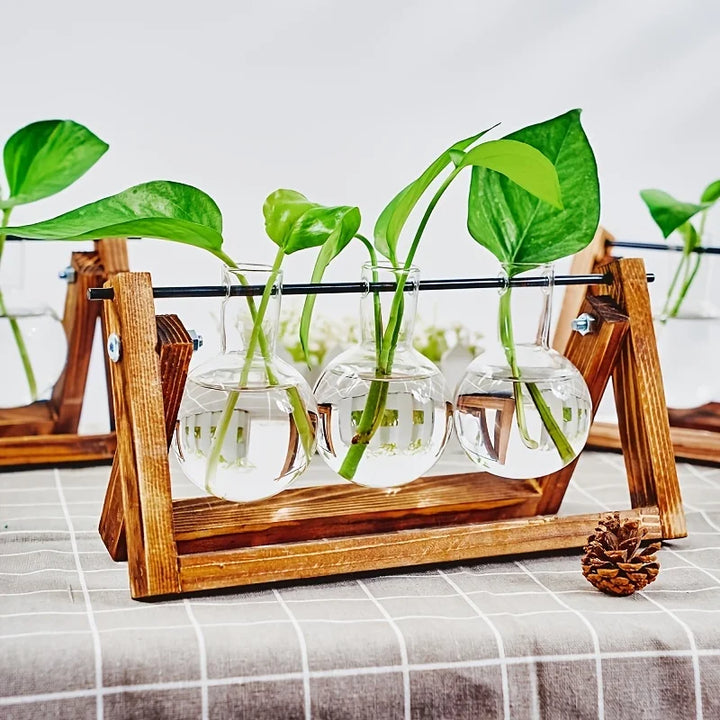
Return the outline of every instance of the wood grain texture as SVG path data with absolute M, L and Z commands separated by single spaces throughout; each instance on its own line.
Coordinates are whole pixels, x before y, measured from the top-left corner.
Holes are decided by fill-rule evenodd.
M 113 288 L 115 300 L 104 303 L 105 324 L 109 333 L 116 333 L 121 341 L 121 354 L 118 363 L 110 363 L 117 424 L 118 450 L 130 582 L 133 598 L 178 592 L 177 557 L 172 519 L 172 505 L 159 357 L 156 352 L 157 334 L 151 279 L 148 273 L 118 273 L 107 285 Z
M 672 427 L 712 432 L 718 434 L 718 442 L 720 442 L 720 403 L 716 402 L 712 402 L 692 409 L 669 409 L 669 415 L 670 423 Z M 720 462 L 720 455 L 716 458 Z
M 587 287 L 583 286 L 566 286 L 551 346 L 563 355 L 572 334 L 571 321 L 579 316 L 586 294 Z M 569 274 L 578 274 L 583 275 L 592 273 L 596 265 L 608 257 L 608 242 L 615 238 L 602 227 L 598 227 L 595 236 L 588 246 L 573 256 Z
M 693 461 L 711 465 L 720 465 L 720 433 L 677 427 L 670 427 L 670 433 L 674 454 L 677 459 Z M 622 447 L 618 425 L 614 423 L 600 423 L 596 422 L 593 426 L 588 441 L 589 449 L 621 451 Z
M 115 433 L 90 435 L 64 434 L 46 434 L 18 437 L 0 437 L 0 470 L 16 470 L 25 467 L 54 467 L 64 465 L 74 466 L 79 465 L 109 463 L 113 458 L 116 447 Z
M 63 319 L 63 323 L 68 341 L 68 352 L 65 370 L 53 388 L 51 403 L 56 414 L 54 432 L 68 434 L 77 433 L 85 393 L 91 353 L 97 322 L 100 316 L 101 304 L 87 301 L 87 292 L 90 287 L 100 287 L 106 278 L 98 254 L 94 252 L 80 253 L 76 252 L 71 255 L 71 266 L 75 271 L 75 281 L 68 284 Z
M 126 272 L 130 270 L 126 238 L 106 238 L 94 242 L 95 251 L 98 253 L 105 275 L 103 282 L 110 280 L 119 272 Z M 113 394 L 111 384 L 111 373 L 107 353 L 103 354 L 110 421 L 110 429 L 115 431 L 115 421 L 113 403 Z M 106 347 L 108 333 L 103 322 L 101 326 L 102 336 L 102 347 Z
M 68 283 L 63 320 L 63 324 L 68 340 L 68 360 L 64 371 L 54 387 L 50 401 L 40 401 L 24 407 L 0 410 L 0 468 L 49 465 L 82 464 L 107 461 L 114 453 L 115 441 L 111 435 L 78 436 L 77 432 L 83 404 L 94 335 L 101 307 L 98 303 L 90 303 L 86 297 L 88 288 L 102 285 L 108 273 L 101 257 L 104 253 L 106 266 L 114 269 L 128 262 L 124 239 L 96 242 L 96 251 L 72 253 L 70 265 L 75 271 L 75 281 Z
M 590 333 L 584 335 L 574 332 L 569 339 L 565 354 L 580 372 L 585 380 L 589 390 L 592 404 L 592 419 L 597 410 L 619 356 L 620 350 L 629 329 L 629 320 L 611 297 L 587 295 L 579 310 L 589 314 L 596 318 Z M 542 500 L 538 508 L 540 514 L 557 513 L 577 463 L 577 459 L 558 472 L 539 479 L 539 483 L 542 490 Z
M 604 513 L 566 517 L 547 516 L 427 529 L 415 529 L 336 539 L 332 541 L 319 540 L 275 546 L 253 547 L 180 556 L 179 563 L 182 592 L 188 592 L 240 585 L 253 584 L 439 563 L 460 560 L 582 547 Z M 659 538 L 661 532 L 657 508 L 650 507 L 620 512 L 622 517 L 638 518 L 648 531 L 648 538 Z
M 192 340 L 176 315 L 161 315 L 156 318 L 158 342 L 156 350 L 159 356 L 165 418 L 165 428 L 168 447 L 173 437 L 175 425 L 193 349 Z M 112 558 L 117 561 L 127 560 L 127 553 L 120 473 L 120 458 L 116 456 L 112 467 L 99 524 L 100 535 Z
M 302 540 L 323 539 L 412 528 L 431 527 L 534 515 L 540 496 L 536 483 L 524 480 L 500 480 L 484 472 L 421 478 L 403 487 L 385 491 L 346 483 L 321 487 L 289 489 L 276 496 L 262 501 L 242 504 L 206 497 L 174 501 L 174 523 L 179 553 L 186 553 L 237 547 L 297 542 Z
M 614 280 L 607 291 L 630 318 L 630 330 L 622 347 L 612 376 L 619 430 L 628 478 L 632 507 L 658 505 L 665 538 L 685 537 L 686 533 L 685 521 L 675 463 L 660 368 L 647 283 L 645 265 L 641 259 L 626 258 L 599 267 L 602 272 L 608 271 Z
M 26 406 L 0 409 L 0 438 L 12 438 L 31 437 L 39 434 L 46 435 L 52 433 L 55 423 L 55 413 L 51 404 L 47 401 L 39 401 Z

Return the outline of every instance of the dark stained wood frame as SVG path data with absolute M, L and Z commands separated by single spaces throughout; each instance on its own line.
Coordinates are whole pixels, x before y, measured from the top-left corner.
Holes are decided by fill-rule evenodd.
M 391 492 L 347 484 L 287 490 L 268 500 L 240 505 L 211 497 L 172 500 L 167 451 L 187 373 L 192 343 L 176 317 L 155 317 L 150 275 L 142 273 L 121 273 L 110 280 L 115 299 L 104 304 L 106 327 L 122 339 L 122 355 L 111 368 L 117 423 L 118 448 L 98 530 L 114 560 L 127 560 L 132 597 L 147 598 L 226 587 L 582 546 L 604 513 L 570 516 L 556 515 L 576 463 L 550 476 L 511 481 L 476 472 L 423 478 Z M 685 537 L 686 529 L 659 373 L 644 265 L 640 259 L 615 261 L 606 266 L 614 281 L 583 298 L 582 309 L 598 318 L 592 333 L 571 335 L 566 352 L 587 380 L 595 408 L 612 373 L 620 410 L 620 434 L 626 463 L 631 506 L 621 515 L 639 519 L 652 539 Z
M 675 458 L 711 464 L 720 464 L 720 403 L 712 402 L 693 409 L 667 409 Z M 594 272 L 600 267 L 614 259 L 611 252 L 613 236 L 601 227 L 592 243 L 574 257 L 570 272 L 574 274 L 584 274 Z M 552 346 L 560 352 L 564 352 L 570 337 L 570 322 L 580 313 L 583 297 L 582 288 L 570 286 L 566 290 Z M 618 424 L 605 422 L 594 422 L 588 441 L 588 448 L 621 451 L 622 446 Z
M 28 406 L 0 410 L 0 471 L 33 466 L 52 466 L 66 464 L 90 464 L 112 461 L 116 446 L 113 411 L 110 404 L 110 433 L 79 436 L 78 429 L 85 392 L 91 352 L 100 309 L 97 303 L 87 301 L 87 290 L 92 287 L 98 287 L 117 273 L 129 270 L 125 239 L 106 239 L 96 242 L 93 252 L 72 252 L 70 266 L 75 272 L 74 280 L 68 284 L 62 323 L 68 340 L 68 357 L 65 370 L 54 386 L 50 400 L 36 402 Z M 110 398 L 110 387 L 108 374 L 108 392 Z

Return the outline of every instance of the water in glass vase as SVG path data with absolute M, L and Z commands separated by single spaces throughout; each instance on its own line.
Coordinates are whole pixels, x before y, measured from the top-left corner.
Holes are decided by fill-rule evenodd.
M 421 476 L 435 464 L 445 444 L 449 430 L 450 406 L 445 397 L 444 379 L 436 369 L 419 367 L 410 375 L 395 374 L 391 378 L 380 380 L 385 403 L 374 424 L 376 429 L 351 480 L 364 486 L 381 488 L 402 485 Z M 338 474 L 356 438 L 372 382 L 377 380 L 369 363 L 362 366 L 353 363 L 353 350 L 338 357 L 322 376 L 315 390 L 321 425 L 318 448 L 327 463 Z
M 241 266 L 225 269 L 225 282 L 229 292 L 223 303 L 222 327 L 223 352 L 196 368 L 189 374 L 179 413 L 175 436 L 175 448 L 182 470 L 194 484 L 211 494 L 235 502 L 249 502 L 269 497 L 282 491 L 309 466 L 316 445 L 317 407 L 310 387 L 297 370 L 279 358 L 275 352 L 281 293 L 281 271 L 261 266 Z M 249 285 L 263 288 L 261 299 L 231 295 L 232 285 Z
M 539 366 L 526 363 L 519 383 L 506 365 L 489 365 L 480 358 L 470 365 L 458 389 L 455 418 L 458 435 L 467 454 L 487 471 L 504 477 L 518 479 L 541 476 L 561 469 L 565 464 L 548 430 L 548 419 L 539 412 L 538 405 L 548 412 L 570 445 L 575 456 L 581 451 L 587 439 L 591 420 L 591 401 L 587 387 L 578 371 L 561 356 L 551 351 L 555 361 Z M 522 433 L 518 421 L 517 396 L 521 401 Z M 524 348 L 518 347 L 518 355 L 522 357 Z
M 8 408 L 27 405 L 39 399 L 46 399 L 65 366 L 67 354 L 67 342 L 64 329 L 56 314 L 47 308 L 43 308 L 36 310 L 8 310 L 8 314 L 0 314 L 0 364 L 3 376 L 0 392 L 0 407 Z M 33 396 L 16 338 L 15 332 L 19 332 L 31 371 L 36 390 Z
M 216 496 L 240 502 L 256 500 L 274 495 L 290 483 L 305 470 L 311 459 L 298 433 L 288 392 L 306 395 L 302 388 L 292 385 L 245 388 L 236 392 L 237 398 L 221 441 L 217 465 L 214 472 L 208 476 L 208 463 L 212 447 L 220 435 L 218 431 L 233 391 L 204 384 L 197 378 L 190 378 L 179 417 L 176 437 L 178 456 L 184 472 L 195 484 Z M 312 407 L 312 398 L 302 397 L 305 408 Z

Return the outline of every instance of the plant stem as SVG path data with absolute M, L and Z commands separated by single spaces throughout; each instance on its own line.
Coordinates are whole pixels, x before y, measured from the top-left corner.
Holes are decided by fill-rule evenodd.
M 222 449 L 241 390 L 247 385 L 256 349 L 259 348 L 263 358 L 268 384 L 272 386 L 278 385 L 279 381 L 272 368 L 272 352 L 262 326 L 274 285 L 284 258 L 284 252 L 282 247 L 277 254 L 263 292 L 259 308 L 255 305 L 255 300 L 251 295 L 246 298 L 253 323 L 251 334 L 245 353 L 245 357 L 238 384 L 239 389 L 230 392 L 217 427 L 213 436 L 206 469 L 205 486 L 209 492 L 217 471 Z M 292 408 L 292 416 L 305 452 L 310 458 L 315 433 L 304 402 L 297 387 L 293 386 L 285 389 Z M 227 255 L 223 259 L 229 267 L 237 266 Z M 238 274 L 239 279 L 246 284 L 245 278 Z
M 391 374 L 394 355 L 399 337 L 404 308 L 404 288 L 407 276 L 406 272 L 398 274 L 396 288 L 392 301 L 387 325 L 384 330 L 379 352 L 376 370 L 376 379 L 371 382 L 365 406 L 350 447 L 338 471 L 339 475 L 347 479 L 353 479 L 361 460 L 375 433 L 381 424 L 389 390 L 389 382 L 385 379 Z M 421 238 L 432 213 L 440 199 L 461 169 L 455 168 L 440 186 L 429 203 L 418 226 L 403 267 L 405 271 L 410 269 Z
M 537 449 L 538 443 L 531 438 L 528 430 L 523 399 L 522 384 L 519 380 L 522 375 L 517 363 L 511 312 L 511 298 L 512 288 L 508 287 L 500 297 L 499 314 L 499 334 L 512 376 L 513 393 L 515 402 L 515 411 L 518 429 L 523 443 L 530 449 Z
M 500 337 L 513 378 L 513 391 L 515 399 L 515 409 L 518 429 L 525 445 L 531 449 L 537 449 L 538 443 L 529 436 L 522 397 L 521 386 L 525 384 L 544 425 L 565 465 L 574 459 L 575 454 L 573 449 L 554 417 L 551 410 L 536 383 L 531 382 L 523 383 L 519 381 L 521 377 L 521 370 L 517 364 L 516 352 L 513 332 L 510 300 L 512 288 L 508 287 L 500 300 L 499 319 Z
M 31 398 L 31 402 L 35 402 L 38 398 L 37 382 L 26 345 L 16 317 L 8 315 L 3 296 L 0 289 L 0 315 L 7 317 L 20 357 L 23 367 Z M 12 208 L 4 208 L 2 215 L 2 220 L 0 224 L 0 228 L 4 228 L 8 225 Z M 6 239 L 6 233 L 0 233 L 0 261 L 1 261 Z

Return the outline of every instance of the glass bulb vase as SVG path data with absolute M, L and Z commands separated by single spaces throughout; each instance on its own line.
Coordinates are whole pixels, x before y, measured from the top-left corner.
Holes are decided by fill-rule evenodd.
M 419 275 L 417 268 L 396 269 L 389 265 L 363 265 L 362 282 L 395 282 L 401 289 L 388 293 L 366 291 L 361 300 L 361 342 L 338 355 L 323 370 L 314 389 L 320 415 L 318 450 L 328 465 L 343 478 L 368 487 L 387 488 L 403 485 L 423 475 L 436 463 L 447 441 L 451 428 L 451 408 L 444 378 L 436 366 L 412 347 L 412 334 L 417 302 Z
M 591 399 L 586 383 L 576 367 L 548 345 L 554 277 L 552 266 L 523 266 L 517 264 L 503 270 L 503 278 L 515 277 L 519 280 L 528 275 L 545 277 L 543 287 L 511 287 L 507 281 L 500 294 L 498 313 L 499 341 L 472 361 L 458 384 L 455 399 L 454 422 L 459 441 L 468 456 L 485 470 L 502 477 L 516 479 L 537 477 L 558 471 L 574 460 L 585 445 L 591 422 Z
M 263 286 L 262 297 L 226 296 L 223 303 L 222 326 L 223 352 L 189 373 L 179 414 L 175 438 L 175 448 L 182 470 L 192 482 L 210 494 L 236 502 L 254 501 L 277 494 L 307 469 L 315 450 L 315 431 L 317 423 L 317 407 L 309 385 L 297 370 L 275 354 L 281 295 L 281 271 L 263 266 L 226 267 L 224 279 L 227 288 L 238 284 Z
M 712 367 L 712 360 L 720 355 L 720 308 L 718 304 L 717 282 L 718 278 L 717 256 L 712 254 L 669 251 L 665 253 L 668 268 L 659 267 L 659 282 L 651 286 L 654 309 L 654 324 L 666 398 L 668 407 L 680 409 L 694 408 L 715 400 L 720 400 L 720 379 Z M 702 241 L 704 246 L 714 246 L 713 238 L 705 233 Z
M 0 361 L 2 376 L 0 383 L 0 408 L 9 408 L 28 405 L 36 401 L 49 398 L 53 387 L 64 370 L 67 359 L 67 339 L 61 320 L 52 308 L 40 298 L 31 296 L 23 288 L 24 268 L 24 241 L 3 241 L 0 245 Z

